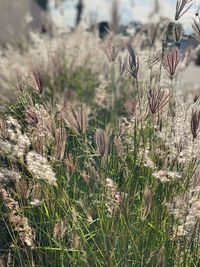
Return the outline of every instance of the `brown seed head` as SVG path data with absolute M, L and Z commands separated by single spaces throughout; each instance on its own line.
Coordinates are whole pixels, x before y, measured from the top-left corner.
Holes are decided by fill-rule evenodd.
M 85 105 L 83 105 L 81 106 L 75 110 L 76 109 L 71 109 L 73 110 L 69 111 L 66 117 L 66 121 L 68 126 L 78 134 L 81 134 L 86 132 L 88 124 L 88 113 L 86 108 Z
M 174 40 L 177 42 L 179 42 L 182 37 L 183 33 L 183 31 L 182 24 L 178 23 L 175 23 L 173 31 L 174 35 Z
M 69 171 L 73 173 L 76 169 L 76 163 L 72 154 L 70 153 L 69 153 L 66 158 L 65 161 L 64 161 L 69 170 Z
M 171 80 L 173 79 L 177 69 L 179 63 L 181 58 L 180 53 L 178 48 L 172 48 L 171 50 L 167 50 L 163 58 L 163 67 L 165 68 L 169 75 Z
M 193 0 L 177 0 L 176 6 L 175 19 L 176 21 L 180 19 L 189 9 L 193 4 Z
M 192 112 L 191 125 L 191 130 L 193 138 L 194 139 L 195 139 L 200 131 L 200 111 L 196 112 L 198 111 L 194 111 Z
M 135 53 L 131 45 L 131 43 L 130 45 L 128 42 L 127 47 L 129 53 L 128 58 L 127 69 L 130 74 L 136 79 L 138 74 L 139 68 L 139 61 L 138 57 L 136 57 Z
M 120 76 L 124 76 L 123 75 L 126 69 L 127 63 L 127 57 L 126 57 L 122 59 L 122 57 L 119 57 L 119 70 Z
M 194 103 L 196 103 L 200 98 L 200 93 L 197 93 L 194 98 Z
M 107 147 L 106 136 L 105 131 L 101 129 L 96 129 L 95 138 L 96 145 L 99 153 L 100 153 L 101 156 L 104 156 L 106 152 Z
M 155 266 L 160 267 L 164 267 L 165 265 L 165 258 L 164 251 L 164 247 L 162 247 L 159 251 L 157 257 L 157 265 Z
M 104 48 L 104 51 L 110 63 L 112 62 L 116 62 L 115 61 L 119 53 L 119 51 L 117 47 L 113 45 L 114 46 L 108 46 Z
M 166 106 L 169 101 L 170 97 L 170 94 L 163 91 L 157 90 L 152 90 L 150 89 L 147 96 L 148 98 L 149 107 L 152 114 L 155 114 L 161 110 L 162 110 L 163 107 Z
M 199 42 L 200 40 L 200 17 L 198 17 L 198 21 L 194 19 L 194 20 L 192 24 L 193 32 L 195 37 Z
M 60 127 L 55 130 L 55 155 L 58 160 L 62 160 L 64 156 L 67 139 L 67 136 L 66 131 L 63 125 L 60 126 Z
M 36 88 L 35 88 L 38 93 L 41 94 L 42 94 L 43 90 L 43 83 L 41 75 L 39 72 L 40 71 L 35 70 L 34 69 L 32 73 L 33 75 L 34 81 Z
M 35 108 L 30 108 L 32 107 L 28 108 L 25 110 L 25 119 L 27 123 L 33 125 L 38 123 L 38 120 L 37 115 L 34 109 Z
M 197 169 L 193 175 L 192 178 L 192 186 L 195 191 L 195 188 L 199 187 L 200 189 L 200 169 Z
M 152 194 L 149 188 L 146 187 L 144 191 L 144 198 L 145 212 L 146 214 L 149 213 L 150 210 L 152 205 Z

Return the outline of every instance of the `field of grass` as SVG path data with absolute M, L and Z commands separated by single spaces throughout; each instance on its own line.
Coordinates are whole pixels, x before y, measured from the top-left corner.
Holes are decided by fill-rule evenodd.
M 9 47 L 2 52 L 0 62 L 1 117 L 0 122 L 0 267 L 65 267 L 69 266 L 108 267 L 147 267 L 196 267 L 200 266 L 200 135 L 200 92 L 192 88 L 181 88 L 178 79 L 179 72 L 187 66 L 188 55 L 181 55 L 178 48 L 166 49 L 166 25 L 165 21 L 151 27 L 146 46 L 141 49 L 144 34 L 140 32 L 134 39 L 111 34 L 103 41 L 94 35 L 77 31 L 69 36 L 58 36 L 54 39 L 32 33 L 30 43 L 23 43 L 19 48 Z M 175 23 L 174 33 L 177 42 L 179 28 Z M 193 26 L 200 27 L 198 20 Z M 195 36 L 200 37 L 196 27 Z

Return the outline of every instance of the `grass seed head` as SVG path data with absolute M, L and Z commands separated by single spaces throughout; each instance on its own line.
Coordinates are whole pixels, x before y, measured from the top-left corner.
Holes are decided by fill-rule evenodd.
M 178 20 L 190 9 L 193 4 L 193 0 L 177 0 L 176 7 L 175 18 L 176 22 Z
M 101 156 L 104 156 L 106 152 L 107 148 L 107 144 L 105 131 L 101 129 L 96 129 L 95 137 L 95 141 L 96 143 L 97 149 Z
M 119 49 L 114 45 L 110 45 L 112 46 L 108 46 L 104 48 L 104 51 L 110 63 L 112 62 L 116 62 L 115 61 L 119 53 Z
M 193 138 L 194 139 L 198 136 L 200 129 L 200 111 L 192 111 L 191 126 L 191 130 Z
M 172 81 L 177 71 L 177 68 L 181 58 L 179 49 L 177 48 L 171 48 L 173 49 L 168 49 L 165 53 L 163 59 L 163 66 L 165 70 L 166 70 L 169 75 Z

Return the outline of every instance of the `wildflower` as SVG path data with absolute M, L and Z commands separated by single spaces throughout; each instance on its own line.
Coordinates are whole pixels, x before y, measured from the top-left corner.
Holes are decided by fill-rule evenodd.
M 139 60 L 136 56 L 134 51 L 130 44 L 127 44 L 127 48 L 129 53 L 127 67 L 128 72 L 135 78 L 137 78 L 139 67 Z
M 178 48 L 172 48 L 172 49 L 167 51 L 164 56 L 163 59 L 163 67 L 165 68 L 169 75 L 171 80 L 172 80 L 176 72 L 178 65 L 180 61 L 180 53 Z
M 156 90 L 158 91 L 149 89 L 147 97 L 148 97 L 149 108 L 150 108 L 152 114 L 155 114 L 161 110 L 162 110 L 162 108 L 166 106 L 169 101 L 169 97 L 170 95 L 169 93 L 167 94 L 166 95 L 164 91 Z
M 29 170 L 32 174 L 34 178 L 47 181 L 48 183 L 53 185 L 57 185 L 55 175 L 52 169 L 49 165 L 46 158 L 43 157 L 39 154 L 33 151 L 29 151 L 26 157 L 27 166 Z
M 126 57 L 122 59 L 122 57 L 119 57 L 119 70 L 120 76 L 124 76 L 123 75 L 126 69 L 127 63 L 127 57 Z
M 192 26 L 195 38 L 199 41 L 200 41 L 200 17 L 198 17 L 199 19 L 198 23 L 195 19 L 194 22 L 193 21 Z
M 193 2 L 192 4 L 193 0 L 177 0 L 176 6 L 175 19 L 176 21 L 180 19 L 189 9 L 193 4 Z M 186 7 L 186 5 L 190 4 L 188 3 L 192 3 L 190 5 Z
M 101 156 L 104 156 L 106 152 L 107 148 L 107 144 L 106 139 L 105 131 L 101 129 L 96 129 L 95 137 L 95 141 L 97 146 L 97 148 Z
M 87 129 L 88 123 L 88 113 L 86 108 L 85 105 L 82 105 L 82 106 L 75 110 L 70 110 L 66 116 L 66 121 L 68 126 L 72 129 L 78 134 L 85 133 Z
M 195 111 L 195 113 L 193 110 L 192 114 L 191 123 L 191 130 L 193 138 L 194 139 L 196 138 L 200 130 L 200 110 L 199 112 Z
M 116 46 L 107 46 L 104 50 L 105 53 L 110 63 L 112 62 L 116 62 L 115 61 L 119 53 L 119 51 Z

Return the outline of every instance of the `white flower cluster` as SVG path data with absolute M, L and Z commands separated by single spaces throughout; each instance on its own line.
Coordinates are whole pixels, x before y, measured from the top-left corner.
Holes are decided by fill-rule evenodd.
M 6 121 L 6 127 L 7 127 L 4 132 L 5 133 L 0 134 L 0 152 L 1 154 L 5 154 L 10 157 L 12 158 L 21 159 L 26 154 L 29 149 L 30 145 L 30 141 L 27 135 L 23 133 L 21 127 L 16 120 L 11 117 L 9 117 Z M 6 134 L 6 136 L 3 135 Z
M 195 230 L 197 225 L 197 223 L 200 218 L 200 201 L 199 197 L 200 187 L 200 173 L 198 170 L 193 176 L 190 185 L 189 189 L 186 195 L 187 196 L 179 196 L 175 198 L 173 203 L 168 205 L 170 213 L 172 214 L 177 221 L 178 222 L 178 226 L 174 226 L 174 236 L 191 238 L 192 234 Z
M 158 179 L 161 183 L 170 182 L 172 180 L 173 182 L 173 180 L 181 178 L 181 174 L 180 176 L 177 172 L 175 172 L 164 170 L 159 170 L 161 171 L 157 171 L 153 173 L 153 176 Z
M 188 163 L 194 159 L 199 159 L 200 155 L 199 153 L 200 141 L 200 134 L 193 140 L 191 129 L 191 121 L 192 111 L 196 106 L 192 105 L 189 106 L 182 102 L 176 100 L 177 104 L 175 110 L 175 117 L 167 117 L 168 125 L 169 126 L 163 127 L 162 132 L 158 132 L 158 136 L 163 140 L 166 146 L 169 151 L 170 160 L 176 160 L 184 165 Z
M 42 154 L 44 149 L 45 145 L 50 143 L 54 140 L 52 132 L 54 131 L 53 126 L 52 119 L 50 115 L 46 109 L 45 110 L 44 106 L 37 104 L 36 106 L 32 108 L 33 111 L 37 119 L 37 123 L 29 126 L 30 135 L 30 139 L 33 146 L 34 150 L 38 151 L 37 152 Z
M 0 168 L 0 183 L 3 184 L 1 183 L 6 184 L 10 182 L 10 181 L 19 182 L 19 181 L 21 178 L 20 174 L 17 172 L 9 170 L 5 168 Z
M 56 180 L 55 174 L 49 164 L 46 158 L 37 153 L 33 151 L 29 151 L 26 157 L 27 166 L 29 170 L 32 174 L 34 178 L 47 181 L 49 184 L 53 185 L 57 185 Z

